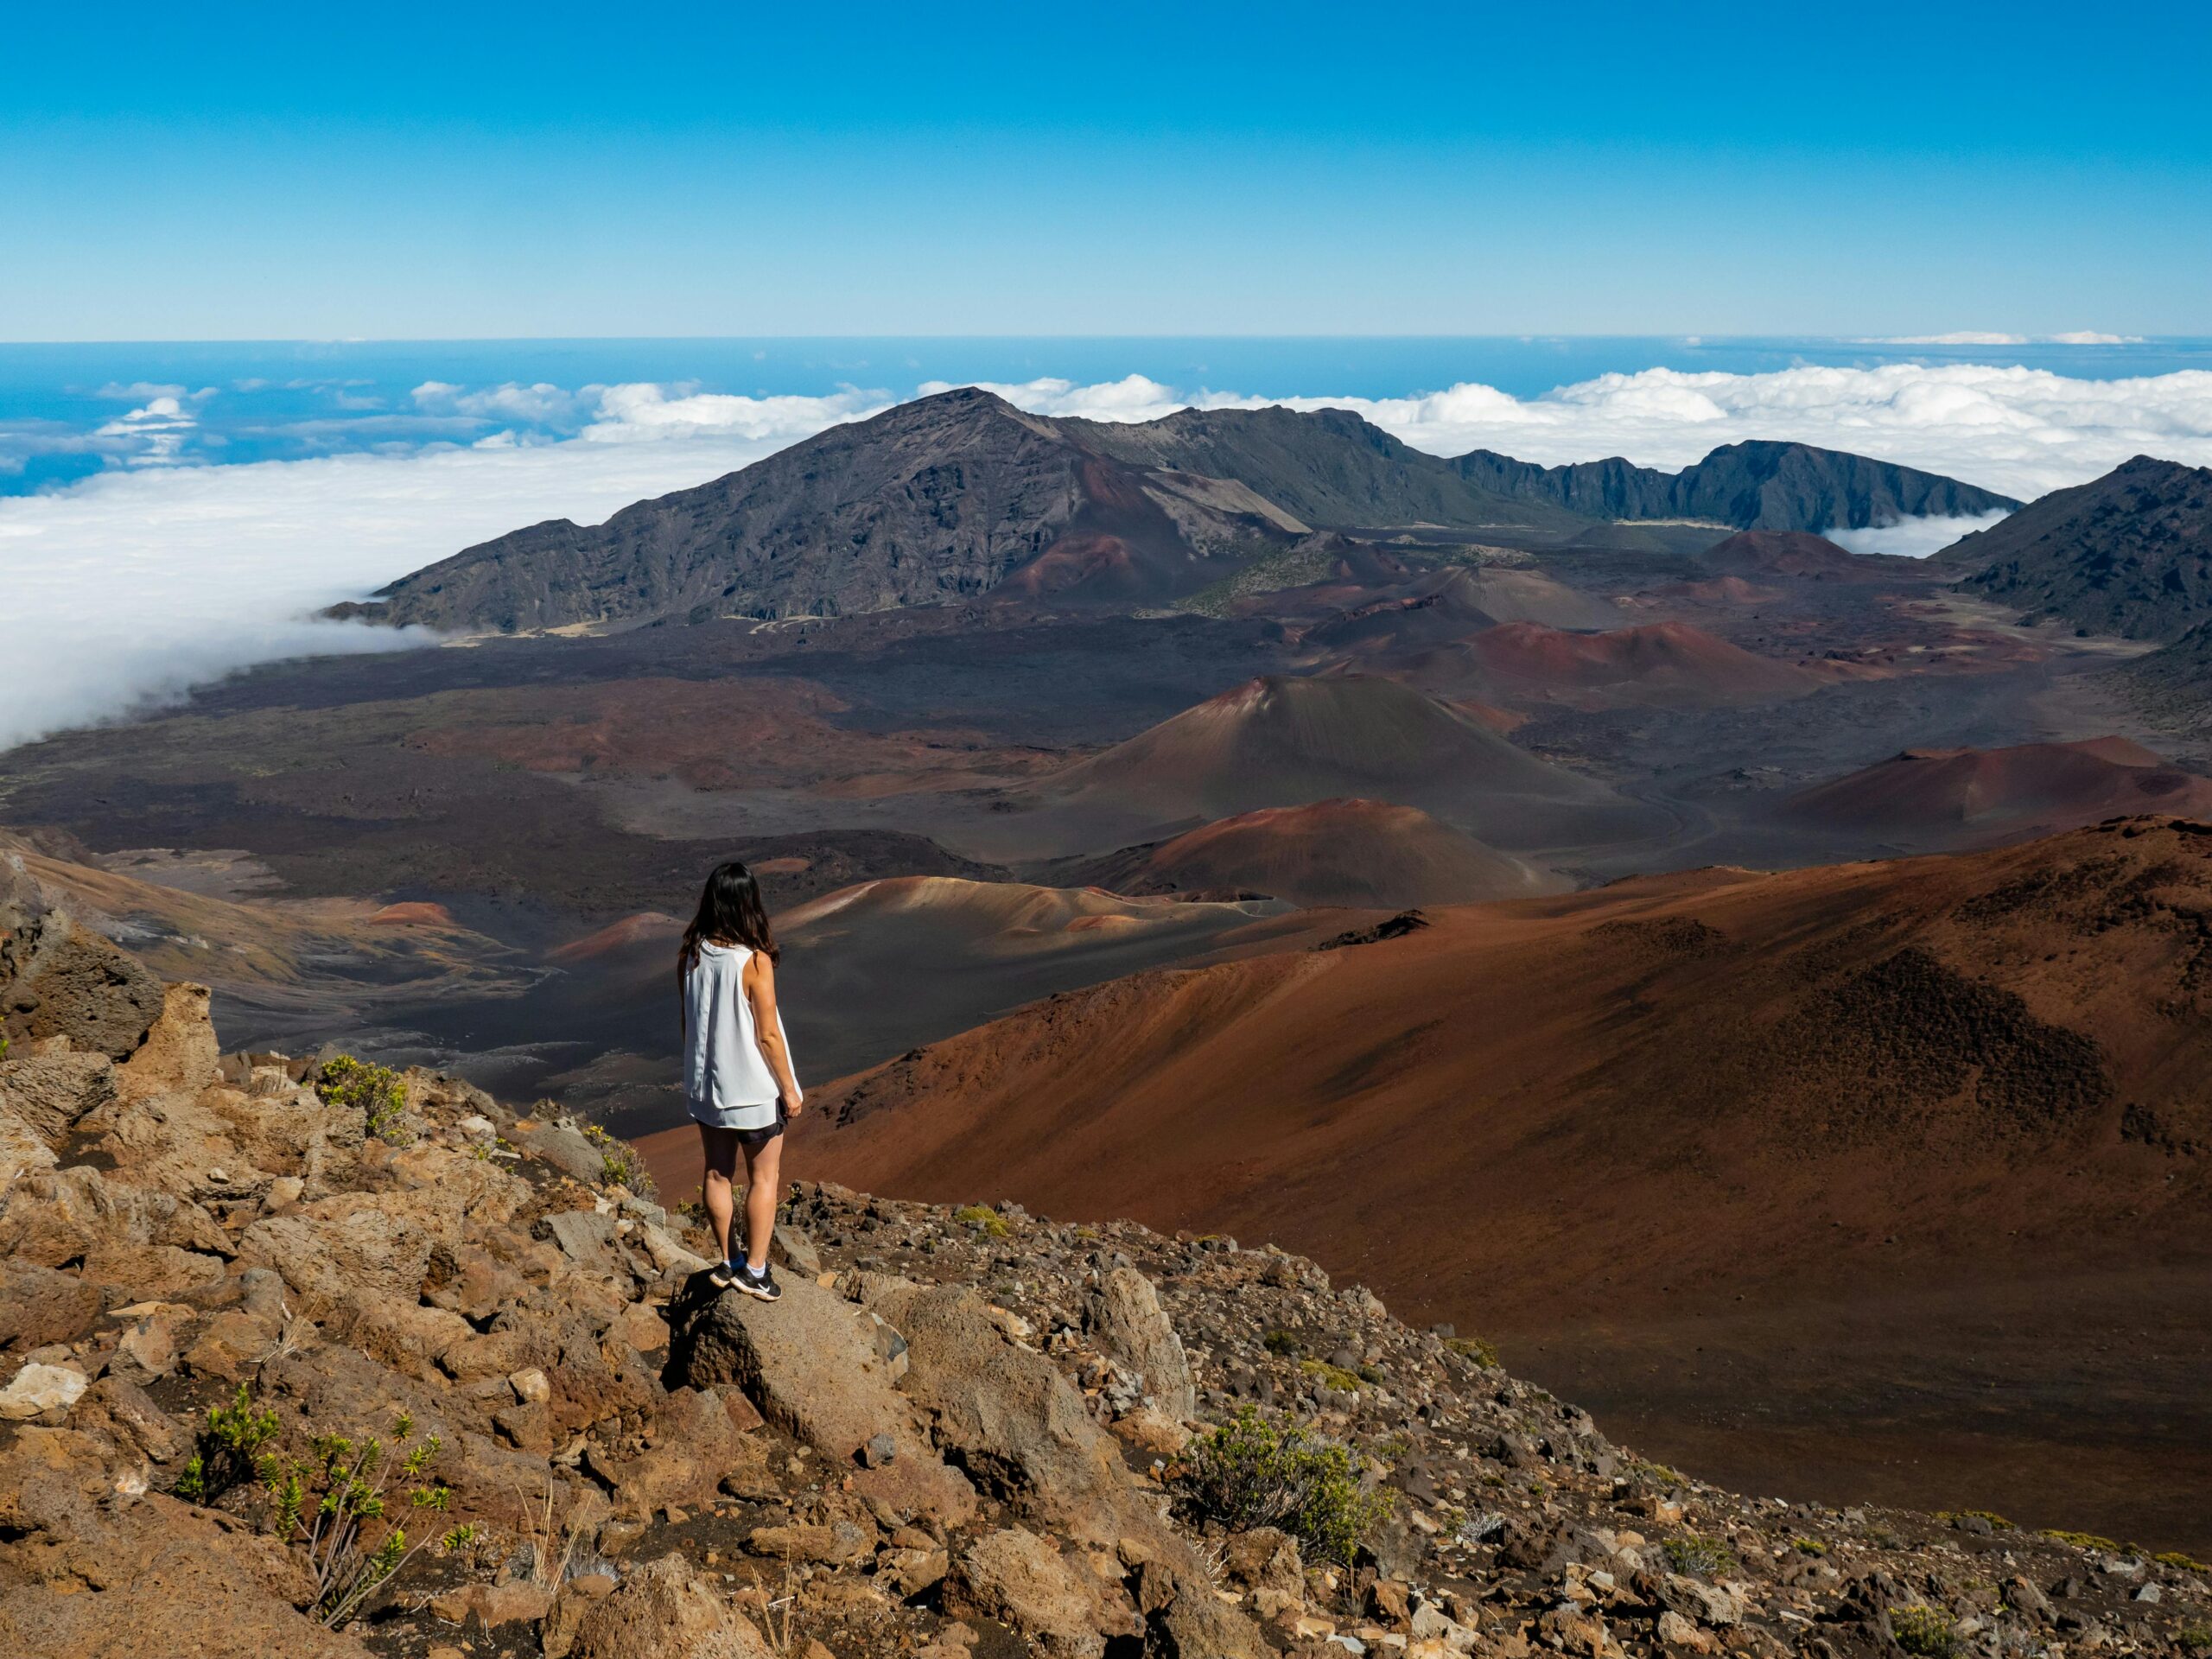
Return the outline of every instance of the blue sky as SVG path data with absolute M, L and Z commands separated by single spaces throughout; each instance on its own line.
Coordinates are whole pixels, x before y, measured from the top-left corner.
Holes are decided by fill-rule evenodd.
M 2072 6 L 1366 7 L 1274 6 L 964 7 L 112 7 L 19 12 L 0 61 L 0 340 L 934 334 L 2063 333 L 2204 334 L 2212 252 L 2212 116 L 2183 86 L 2207 61 L 2212 8 L 2131 8 L 2107 21 Z

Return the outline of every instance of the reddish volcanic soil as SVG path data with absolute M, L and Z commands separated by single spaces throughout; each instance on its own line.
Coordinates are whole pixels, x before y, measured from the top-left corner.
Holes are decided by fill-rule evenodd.
M 835 786 L 845 792 L 867 792 L 872 784 L 902 791 L 966 786 L 1033 769 L 1039 761 L 1026 752 L 1003 753 L 963 732 L 869 733 L 846 730 L 830 720 L 849 705 L 817 684 L 785 677 L 750 677 L 700 681 L 649 677 L 569 686 L 450 693 L 423 702 L 435 717 L 404 739 L 406 747 L 435 755 L 477 758 L 528 771 L 594 777 L 666 777 L 698 789 Z
M 1700 560 L 1712 569 L 1740 575 L 1832 581 L 1940 581 L 1948 572 L 1928 561 L 1895 556 L 1856 554 L 1817 535 L 1799 531 L 1748 531 L 1732 536 L 1705 550 Z
M 1827 1498 L 1879 1495 L 2001 1510 L 2023 1522 L 2096 1528 L 2102 1514 L 2154 1515 L 2182 1546 L 2203 1546 L 2212 1453 L 2212 830 L 2142 818 L 1989 853 L 1764 874 L 1724 869 L 1630 880 L 1593 893 L 1431 912 L 1433 925 L 1381 944 L 1141 975 L 1054 997 L 821 1092 L 795 1141 L 792 1167 L 877 1192 L 938 1199 L 1014 1198 L 1054 1216 L 1111 1216 L 1276 1239 L 1371 1284 L 1405 1314 L 1498 1335 L 1512 1361 L 1633 1424 L 1649 1453 L 1734 1446 L 1730 1477 Z
M 1567 632 L 1528 623 L 1507 625 L 1478 635 L 1459 648 L 1496 697 L 1504 701 L 1559 701 L 1591 708 L 1633 704 L 1733 705 L 1770 702 L 1809 694 L 1825 682 L 1804 669 L 1752 653 L 1686 623 L 1663 622 L 1595 633 Z
M 1160 843 L 1128 849 L 1065 873 L 1067 877 L 1127 894 L 1198 893 L 1230 890 L 1264 893 L 1297 905 L 1398 907 L 1412 905 L 1467 903 L 1560 891 L 1572 883 L 1490 848 L 1414 808 L 1362 799 L 1338 799 L 1306 806 L 1266 809 L 1220 820 Z
M 1942 839 L 1956 845 L 1961 828 L 1994 838 L 2050 832 L 2134 813 L 2157 812 L 2212 817 L 2212 781 L 2175 767 L 2148 749 L 2115 736 L 2073 742 L 2025 745 L 2005 748 L 1913 751 L 1800 792 L 1786 804 L 1789 816 L 1831 826 L 1887 834 L 1903 840 Z
M 1603 784 L 1539 760 L 1490 729 L 1410 688 L 1376 677 L 1342 676 L 1256 678 L 1054 775 L 1036 791 L 1046 814 L 1005 817 L 989 827 L 991 834 L 1035 847 L 1056 836 L 1065 851 L 1098 851 L 1144 838 L 1141 831 L 1349 796 L 1387 799 L 1421 808 L 1487 842 L 1519 849 L 1632 840 L 1649 831 L 1656 815 L 1621 798 Z

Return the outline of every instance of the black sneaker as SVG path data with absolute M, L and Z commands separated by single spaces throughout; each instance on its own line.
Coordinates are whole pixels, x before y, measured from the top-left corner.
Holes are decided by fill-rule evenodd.
M 747 1264 L 741 1263 L 737 1266 L 734 1287 L 759 1300 L 772 1302 L 779 1299 L 782 1291 L 773 1278 L 772 1268 L 765 1264 L 757 1273 Z

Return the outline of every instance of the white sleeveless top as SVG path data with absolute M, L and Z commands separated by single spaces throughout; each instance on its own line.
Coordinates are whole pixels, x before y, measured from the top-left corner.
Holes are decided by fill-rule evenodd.
M 745 946 L 702 943 L 698 960 L 683 976 L 683 988 L 686 1041 L 684 1077 L 690 1116 L 700 1122 L 719 1127 L 743 1129 L 767 1128 L 776 1123 L 779 1087 L 758 1043 L 753 1010 L 741 985 L 742 974 L 753 952 Z

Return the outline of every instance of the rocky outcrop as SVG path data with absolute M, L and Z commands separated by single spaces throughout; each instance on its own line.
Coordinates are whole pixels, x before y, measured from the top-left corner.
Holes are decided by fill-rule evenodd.
M 162 1007 L 163 987 L 143 965 L 95 932 L 79 925 L 50 899 L 14 854 L 0 858 L 0 1033 L 13 1041 L 66 1037 L 77 1049 L 120 1060 L 137 1048 Z

